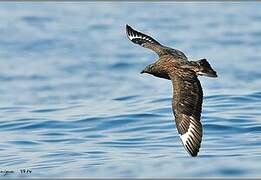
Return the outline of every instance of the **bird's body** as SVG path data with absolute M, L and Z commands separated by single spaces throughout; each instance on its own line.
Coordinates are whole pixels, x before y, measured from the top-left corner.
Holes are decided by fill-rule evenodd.
M 203 96 L 201 85 L 197 77 L 198 75 L 202 75 L 212 77 L 217 77 L 216 73 L 209 64 L 206 59 L 202 59 L 197 61 L 189 61 L 185 54 L 179 50 L 170 48 L 162 45 L 154 39 L 149 36 L 137 31 L 126 25 L 126 30 L 128 38 L 133 42 L 140 45 L 144 47 L 152 50 L 158 54 L 159 58 L 156 62 L 149 65 L 140 73 L 148 73 L 160 78 L 171 80 L 173 85 L 173 99 L 172 103 L 173 111 L 175 118 L 176 126 L 181 138 L 183 144 L 185 148 L 191 156 L 197 156 L 201 144 L 203 131 L 202 130 L 202 126 L 200 121 L 202 104 Z

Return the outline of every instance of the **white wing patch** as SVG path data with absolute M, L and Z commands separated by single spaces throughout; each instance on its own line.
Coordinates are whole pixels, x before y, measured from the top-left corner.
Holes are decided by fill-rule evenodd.
M 129 39 L 131 40 L 139 38 L 139 39 L 143 39 L 147 41 L 152 42 L 150 39 L 145 36 L 141 36 L 141 35 L 136 33 L 132 31 L 132 34 L 134 35 L 128 34 Z
M 187 144 L 186 143 L 188 139 L 189 137 L 190 139 L 189 135 L 192 136 L 193 136 L 192 131 L 193 127 L 194 128 L 196 127 L 191 123 L 190 123 L 188 131 L 184 134 L 182 135 L 180 135 L 181 141 L 182 139 L 183 144 Z
M 131 40 L 137 37 L 135 35 L 133 36 L 128 34 L 129 39 Z
M 200 140 L 194 135 L 197 134 L 196 129 L 198 129 L 195 125 L 195 120 L 191 115 L 190 118 L 191 119 L 190 124 L 188 130 L 185 134 L 181 135 L 180 136 L 180 137 L 185 148 L 191 155 L 198 152 L 198 150 L 200 146 L 200 141 L 202 140 Z
M 152 38 L 147 35 L 146 35 L 131 28 L 131 27 L 127 25 L 126 27 L 127 29 L 126 28 L 127 34 L 129 39 L 135 43 L 139 44 L 141 45 L 147 41 L 148 42 L 158 44 L 160 43 L 157 42 Z M 140 42 L 134 41 L 132 40 L 136 40 L 139 39 L 143 41 Z

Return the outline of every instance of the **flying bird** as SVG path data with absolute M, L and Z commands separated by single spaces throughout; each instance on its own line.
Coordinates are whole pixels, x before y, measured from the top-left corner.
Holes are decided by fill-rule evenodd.
M 200 82 L 197 77 L 200 76 L 217 77 L 217 73 L 212 68 L 206 59 L 202 59 L 195 61 L 190 61 L 183 52 L 163 45 L 151 37 L 132 28 L 128 25 L 126 25 L 126 29 L 127 37 L 134 43 L 146 48 L 150 49 L 158 54 L 159 58 L 156 62 L 148 65 L 141 73 L 147 73 L 157 77 L 167 79 L 172 81 L 173 89 L 173 94 L 172 107 L 177 129 L 184 147 L 189 154 L 194 157 L 198 155 L 201 144 L 203 132 L 201 121 L 200 122 L 202 108 L 203 94 L 202 88 Z

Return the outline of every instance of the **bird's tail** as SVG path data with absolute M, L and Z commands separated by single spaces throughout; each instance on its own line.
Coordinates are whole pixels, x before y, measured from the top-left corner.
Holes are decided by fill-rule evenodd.
M 197 68 L 195 70 L 198 75 L 206 76 L 211 77 L 217 77 L 217 74 L 215 70 L 213 70 L 213 69 L 206 59 L 201 59 L 197 61 L 196 60 Z

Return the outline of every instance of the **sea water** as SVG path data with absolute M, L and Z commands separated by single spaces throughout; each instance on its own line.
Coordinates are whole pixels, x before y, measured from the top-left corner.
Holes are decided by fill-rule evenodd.
M 256 177 L 261 176 L 261 23 L 261 8 L 259 3 L 181 3 L 161 2 L 145 3 L 131 2 L 53 3 L 49 2 L 35 3 L 26 2 L 22 3 L 0 3 L 0 135 L 0 160 L 2 177 L 151 177 Z M 183 51 L 190 60 L 207 59 L 218 74 L 218 78 L 199 77 L 204 93 L 202 120 L 204 134 L 199 156 L 195 158 L 190 157 L 183 147 L 176 129 L 171 105 L 172 97 L 172 85 L 170 81 L 139 73 L 145 66 L 157 60 L 157 54 L 133 44 L 126 37 L 125 28 L 126 24 L 153 37 L 163 44 Z

